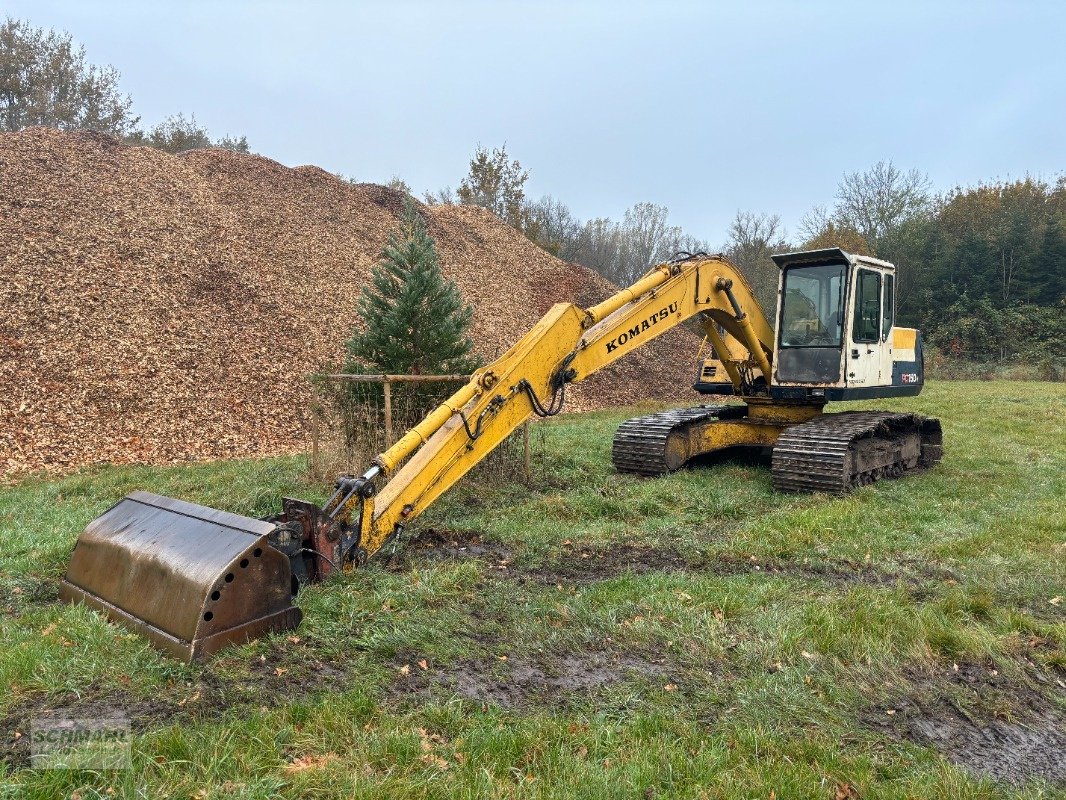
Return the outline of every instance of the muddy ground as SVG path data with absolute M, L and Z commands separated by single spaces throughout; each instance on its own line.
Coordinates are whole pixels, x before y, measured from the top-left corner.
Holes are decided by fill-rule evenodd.
M 482 660 L 464 659 L 451 664 L 422 668 L 416 657 L 398 659 L 397 677 L 392 686 L 393 695 L 444 693 L 479 703 L 484 707 L 495 705 L 505 709 L 535 706 L 566 707 L 593 697 L 598 692 L 622 680 L 636 678 L 655 679 L 660 686 L 672 669 L 664 655 L 639 655 L 627 652 L 583 651 L 568 654 L 540 654 L 535 658 L 491 657 Z
M 911 673 L 903 693 L 884 709 L 871 710 L 864 722 L 889 736 L 936 749 L 967 770 L 1018 786 L 1033 778 L 1042 778 L 1056 784 L 1066 784 L 1066 713 L 1061 702 L 1056 705 L 1051 696 L 1066 702 L 1066 672 L 1047 675 L 1028 659 L 1022 663 L 1024 678 L 1006 679 L 993 664 L 961 663 L 941 673 Z
M 388 562 L 388 569 L 402 571 L 425 561 L 477 559 L 484 561 L 496 577 L 523 583 L 533 582 L 548 585 L 583 585 L 614 578 L 627 573 L 640 574 L 651 572 L 694 572 L 717 575 L 760 573 L 822 581 L 832 584 L 863 584 L 875 586 L 889 586 L 901 583 L 917 591 L 928 581 L 945 582 L 959 579 L 952 571 L 923 563 L 907 564 L 907 571 L 893 572 L 876 567 L 863 561 L 839 559 L 797 562 L 778 559 L 741 558 L 731 554 L 686 554 L 674 549 L 625 544 L 618 544 L 607 547 L 587 547 L 564 541 L 559 558 L 537 565 L 514 565 L 515 555 L 505 545 L 485 540 L 480 534 L 428 529 Z
M 1009 679 L 989 664 L 961 663 L 941 674 L 910 672 L 887 703 L 863 712 L 862 724 L 890 738 L 933 748 L 963 768 L 1014 785 L 1036 777 L 1066 786 L 1066 670 L 1047 675 L 1025 656 Z M 215 718 L 234 708 L 257 707 L 344 688 L 351 678 L 346 667 L 317 659 L 318 643 L 303 635 L 273 641 L 266 654 L 252 657 L 246 666 L 251 678 L 222 678 L 207 667 L 194 683 L 179 685 L 170 695 L 147 698 L 92 686 L 80 695 L 36 696 L 24 701 L 0 718 L 0 759 L 16 770 L 29 765 L 27 725 L 31 716 L 77 717 L 126 716 L 135 731 Z M 903 572 L 887 571 L 859 561 L 795 562 L 701 555 L 633 545 L 593 548 L 569 543 L 550 562 L 518 567 L 511 549 L 476 535 L 429 529 L 384 565 L 395 572 L 438 561 L 477 559 L 487 564 L 486 580 L 551 585 L 587 585 L 624 574 L 654 571 L 706 573 L 724 575 L 759 572 L 837 584 L 902 585 L 917 595 L 929 581 L 954 581 L 952 573 L 923 564 L 907 564 Z M 430 695 L 457 696 L 482 705 L 510 709 L 577 706 L 588 702 L 620 681 L 645 681 L 657 690 L 675 685 L 680 667 L 656 649 L 636 652 L 592 645 L 568 652 L 538 652 L 528 656 L 491 655 L 432 665 L 415 652 L 399 652 L 391 665 L 394 672 L 384 703 L 422 702 Z M 471 609 L 471 638 L 485 650 L 501 653 L 507 645 L 494 638 L 499 625 Z M 40 587 L 38 602 L 55 602 L 55 595 Z

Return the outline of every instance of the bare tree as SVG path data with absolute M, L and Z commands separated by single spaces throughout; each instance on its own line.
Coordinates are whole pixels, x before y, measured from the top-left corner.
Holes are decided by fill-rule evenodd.
M 74 43 L 69 34 L 33 27 L 22 21 L 8 17 L 0 28 L 0 129 L 13 132 L 29 126 L 48 126 L 65 130 L 89 129 L 124 137 L 139 121 L 131 112 L 132 100 L 118 90 L 119 74 L 114 67 L 88 64 L 84 47 Z
M 450 186 L 446 186 L 436 192 L 426 191 L 423 196 L 423 202 L 428 205 L 453 205 L 458 203 L 454 190 Z
M 180 112 L 168 117 L 148 131 L 136 130 L 125 137 L 127 142 L 134 145 L 153 147 L 174 154 L 190 150 L 216 147 L 242 153 L 250 153 L 246 136 L 236 137 L 226 136 L 216 141 L 212 140 L 206 128 L 198 124 L 194 114 L 187 117 Z
M 681 228 L 666 224 L 669 212 L 667 207 L 648 202 L 640 202 L 626 211 L 621 226 L 622 257 L 620 284 L 628 285 L 645 273 L 650 267 L 671 257 L 674 251 L 674 244 L 682 235 Z
M 832 216 L 825 205 L 816 205 L 804 215 L 799 224 L 798 231 L 802 241 L 806 243 L 819 238 L 832 224 Z
M 582 227 L 575 249 L 575 261 L 594 270 L 612 282 L 619 283 L 623 277 L 622 247 L 619 226 L 607 218 L 596 218 L 586 221 Z
M 530 239 L 557 257 L 572 261 L 576 259 L 578 242 L 583 225 L 572 213 L 568 206 L 547 194 L 538 201 L 526 204 L 523 213 L 524 219 L 523 230 Z
M 702 253 L 709 254 L 715 251 L 707 240 L 699 239 L 691 235 L 680 232 L 675 238 L 671 240 L 666 250 L 671 256 L 683 254 L 693 254 Z M 675 229 L 680 231 L 680 228 Z
M 777 280 L 777 268 L 770 258 L 772 254 L 790 249 L 779 215 L 738 211 L 730 227 L 726 253 L 742 270 L 751 282 L 757 298 L 770 318 L 776 306 Z
M 838 225 L 852 228 L 860 233 L 874 251 L 887 235 L 906 221 L 924 212 L 930 205 L 930 182 L 928 176 L 914 169 L 904 172 L 895 167 L 891 161 L 880 161 L 864 173 L 846 173 L 839 186 L 833 217 Z

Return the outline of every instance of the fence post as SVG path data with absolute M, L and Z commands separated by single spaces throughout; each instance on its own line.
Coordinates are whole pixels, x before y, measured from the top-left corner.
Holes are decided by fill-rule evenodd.
M 384 413 L 386 449 L 392 446 L 392 421 L 391 398 L 391 384 L 389 380 L 385 380 L 383 384 L 384 392 Z

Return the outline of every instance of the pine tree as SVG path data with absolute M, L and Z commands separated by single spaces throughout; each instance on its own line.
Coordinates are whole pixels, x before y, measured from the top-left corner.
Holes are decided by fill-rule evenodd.
M 363 289 L 356 306 L 365 327 L 353 335 L 346 345 L 349 360 L 347 371 L 357 373 L 416 374 L 468 374 L 479 366 L 468 333 L 474 310 L 464 302 L 455 284 L 445 279 L 441 271 L 435 245 L 414 202 L 408 198 L 405 202 L 399 228 L 391 234 L 368 284 Z M 398 385 L 394 391 L 407 395 L 436 396 L 442 387 L 434 383 Z M 353 384 L 353 399 L 364 402 L 380 398 L 380 386 Z M 435 405 L 427 399 L 421 406 Z

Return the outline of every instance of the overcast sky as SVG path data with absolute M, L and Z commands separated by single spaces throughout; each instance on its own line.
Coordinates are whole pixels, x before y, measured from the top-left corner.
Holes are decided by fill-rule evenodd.
M 457 184 L 476 145 L 506 147 L 531 173 L 527 195 L 553 194 L 581 217 L 617 216 L 638 200 L 665 204 L 685 231 L 719 245 L 737 209 L 779 213 L 791 233 L 810 206 L 831 203 L 840 176 L 886 159 L 927 172 L 937 189 L 1029 174 L 1050 179 L 1066 170 L 1066 2 L 726 2 L 334 2 L 6 0 L 3 11 L 37 25 L 65 29 L 87 47 L 90 61 L 115 65 L 141 119 L 150 126 L 173 112 L 191 113 L 215 135 L 247 135 L 253 150 L 291 166 L 311 164 L 375 183 L 400 175 L 419 193 Z

